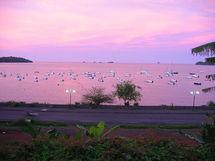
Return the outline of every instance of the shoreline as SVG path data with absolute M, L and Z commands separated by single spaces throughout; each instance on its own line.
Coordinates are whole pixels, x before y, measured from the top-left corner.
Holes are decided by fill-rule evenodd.
M 6 107 L 17 108 L 23 107 L 34 108 L 49 108 L 54 109 L 52 108 L 63 109 L 63 108 L 70 109 L 105 109 L 118 110 L 116 109 L 125 110 L 148 110 L 196 110 L 194 109 L 203 110 L 215 110 L 215 107 L 211 107 L 206 105 L 198 106 L 192 107 L 194 106 L 180 106 L 162 105 L 158 105 L 150 106 L 152 105 L 147 106 L 143 105 L 145 106 L 140 105 L 136 106 L 132 105 L 128 106 L 120 105 L 97 105 L 81 104 L 77 103 L 79 104 L 55 104 L 37 103 L 32 103 L 20 102 L 10 101 L 8 102 L 0 102 L 0 108 Z
M 156 65 L 197 65 L 196 62 L 190 63 L 177 63 L 179 62 L 175 63 L 165 62 L 161 63 L 153 62 L 116 62 L 112 63 L 104 62 L 99 62 L 87 61 L 83 63 L 84 62 L 79 61 L 75 62 L 77 61 L 58 61 L 60 62 L 56 61 L 34 61 L 28 64 L 60 64 L 58 63 L 63 64 L 63 63 L 70 64 L 90 64 L 97 65 L 95 64 L 99 65 L 98 64 L 102 65 L 103 63 L 103 65 L 108 64 L 112 65 L 115 64 L 119 64 L 124 65 L 122 64 L 138 65 L 138 64 L 141 65 L 153 65 L 151 64 Z M 21 62 L 1 62 L 2 64 L 6 63 L 4 64 L 10 64 L 19 63 Z

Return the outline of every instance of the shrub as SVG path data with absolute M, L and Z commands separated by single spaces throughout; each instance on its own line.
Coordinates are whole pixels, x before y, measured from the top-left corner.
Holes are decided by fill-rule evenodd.
M 91 138 L 92 139 L 100 140 L 107 136 L 107 135 L 113 131 L 120 126 L 118 125 L 114 126 L 105 132 L 105 123 L 102 121 L 101 121 L 96 125 L 98 126 L 90 126 L 89 129 L 83 126 L 79 125 L 76 126 L 81 130 L 76 134 L 76 138 L 79 139 L 83 138 L 82 137 L 86 135 L 86 136 Z
M 203 140 L 208 143 L 214 143 L 215 141 L 215 126 L 207 124 L 203 126 Z
M 128 139 L 118 138 L 106 139 L 98 141 L 92 140 L 89 142 L 78 142 L 74 140 L 62 138 L 60 137 L 52 139 L 48 137 L 42 136 L 44 137 L 37 137 L 31 144 L 23 146 L 8 146 L 8 145 L 0 147 L 0 160 L 9 161 L 31 160 L 32 161 L 69 161 L 67 160 L 76 161 L 167 161 L 171 160 L 178 161 L 213 161 L 215 156 L 215 149 L 214 145 L 201 145 L 198 147 L 186 147 L 182 146 L 170 141 L 161 141 L 155 142 L 147 141 L 147 142 L 141 139 Z
M 210 107 L 215 107 L 215 102 L 211 101 L 209 101 L 207 105 Z
M 130 81 L 125 81 L 125 82 L 118 84 L 117 83 L 116 90 L 114 93 L 114 95 L 118 97 L 120 99 L 124 100 L 124 104 L 125 106 L 129 106 L 130 105 L 130 101 L 135 101 L 136 103 L 141 99 L 141 95 L 139 91 L 136 90 L 141 88 L 138 86 L 137 86 Z
M 113 101 L 112 95 L 104 94 L 104 88 L 98 87 L 92 87 L 92 89 L 87 94 L 83 95 L 84 99 L 84 101 L 85 101 L 90 104 L 95 105 L 100 105 L 102 103 L 112 103 Z
M 215 143 L 215 114 L 210 114 L 209 113 L 208 118 L 206 122 L 203 126 L 203 136 L 202 134 L 203 140 L 207 143 Z
M 140 103 L 136 102 L 135 101 L 134 106 L 139 106 L 139 104 Z
M 8 101 L 10 102 L 6 102 L 6 106 L 7 105 L 11 107 L 15 107 L 22 106 L 26 104 L 25 102 L 20 102 L 12 101 Z
M 34 126 L 30 123 L 26 123 L 26 125 L 23 125 L 21 128 L 22 131 L 29 134 L 34 138 L 36 138 L 41 132 L 41 128 L 38 128 Z

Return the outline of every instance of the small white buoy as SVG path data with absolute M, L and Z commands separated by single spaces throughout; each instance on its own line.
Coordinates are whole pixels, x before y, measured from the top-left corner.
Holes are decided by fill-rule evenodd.
M 147 80 L 144 82 L 149 83 L 154 83 L 154 81 L 152 80 Z

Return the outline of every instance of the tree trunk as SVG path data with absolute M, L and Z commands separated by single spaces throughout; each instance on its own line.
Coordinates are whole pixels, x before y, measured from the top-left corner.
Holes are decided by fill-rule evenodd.
M 129 101 L 125 101 L 124 104 L 125 106 L 129 106 L 130 104 L 130 102 Z

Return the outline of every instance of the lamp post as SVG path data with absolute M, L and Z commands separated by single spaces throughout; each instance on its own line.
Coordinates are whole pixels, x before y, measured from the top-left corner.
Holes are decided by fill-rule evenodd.
M 199 95 L 200 93 L 201 92 L 197 91 L 193 90 L 195 91 L 190 91 L 190 94 L 193 95 L 193 109 L 195 106 L 195 99 L 196 95 Z
M 72 89 L 66 89 L 66 93 L 68 93 L 70 97 L 69 105 L 70 104 L 71 106 L 71 97 L 72 93 L 76 93 L 76 90 Z

